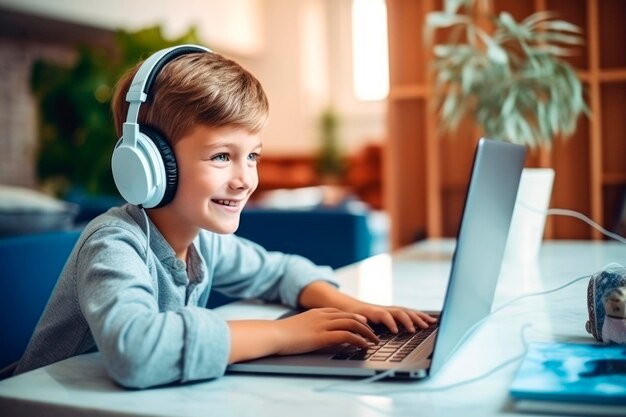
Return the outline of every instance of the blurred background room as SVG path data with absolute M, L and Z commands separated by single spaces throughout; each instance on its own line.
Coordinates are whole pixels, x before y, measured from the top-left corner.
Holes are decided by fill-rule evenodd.
M 109 108 L 114 81 L 133 64 L 159 48 L 178 43 L 200 43 L 238 61 L 261 81 L 270 99 L 270 120 L 263 134 L 263 156 L 259 165 L 260 185 L 249 208 L 245 209 L 239 233 L 272 249 L 302 253 L 317 262 L 337 267 L 426 238 L 456 236 L 476 139 L 485 133 L 516 142 L 519 130 L 529 150 L 528 167 L 551 168 L 556 172 L 549 205 L 581 211 L 609 230 L 624 233 L 626 182 L 626 24 L 626 0 L 243 0 L 112 1 L 74 0 L 0 0 L 0 237 L 79 229 L 94 216 L 121 202 L 112 183 L 109 158 L 116 140 Z M 597 239 L 601 236 L 576 219 L 559 218 L 546 221 L 545 237 L 559 239 Z M 489 93 L 488 101 L 502 100 L 497 115 L 479 103 Z M 532 78 L 548 81 L 544 84 L 516 78 L 537 63 Z M 496 84 L 499 74 L 508 83 Z

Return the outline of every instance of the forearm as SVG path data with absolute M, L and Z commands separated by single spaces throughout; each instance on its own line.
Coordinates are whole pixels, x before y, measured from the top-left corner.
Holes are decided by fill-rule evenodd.
M 324 281 L 314 281 L 305 287 L 301 292 L 298 300 L 298 304 L 303 307 L 308 309 L 326 307 L 331 307 L 344 310 L 358 301 L 354 298 L 346 294 L 341 292 L 334 286 Z
M 221 376 L 224 372 L 228 358 L 228 342 L 229 332 L 226 323 L 214 313 L 204 308 L 190 307 L 179 310 L 178 314 L 170 312 L 154 314 L 139 313 L 128 308 L 121 308 L 106 315 L 105 326 L 95 321 L 92 313 L 90 327 L 98 346 L 106 368 L 111 377 L 123 386 L 134 388 L 143 388 L 178 381 L 184 382 Z M 130 321 L 127 317 L 134 317 Z
M 230 350 L 228 362 L 230 364 L 275 354 L 279 352 L 280 348 L 280 335 L 276 328 L 276 322 L 265 320 L 238 320 L 227 322 L 230 332 Z

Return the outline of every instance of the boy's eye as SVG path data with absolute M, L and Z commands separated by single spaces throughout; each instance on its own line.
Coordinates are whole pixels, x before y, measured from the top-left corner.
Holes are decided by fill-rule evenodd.
M 248 160 L 256 162 L 258 162 L 261 156 L 259 153 L 250 153 L 248 156 Z
M 212 161 L 222 162 L 226 162 L 230 160 L 229 155 L 226 153 L 221 153 L 216 155 L 211 158 Z

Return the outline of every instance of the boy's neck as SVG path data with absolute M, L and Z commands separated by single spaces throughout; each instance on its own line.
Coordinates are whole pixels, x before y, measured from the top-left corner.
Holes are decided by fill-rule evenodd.
M 166 212 L 167 208 L 149 209 L 147 213 L 152 222 L 172 248 L 174 250 L 176 258 L 186 262 L 189 247 L 200 231 L 197 227 L 186 227 L 179 222 L 171 222 L 171 214 Z

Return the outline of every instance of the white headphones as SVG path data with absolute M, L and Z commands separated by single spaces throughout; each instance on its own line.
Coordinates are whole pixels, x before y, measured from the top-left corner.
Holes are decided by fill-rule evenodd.
M 125 100 L 130 103 L 126 121 L 123 125 L 122 136 L 116 144 L 112 157 L 112 171 L 115 184 L 122 197 L 129 203 L 147 208 L 161 207 L 169 203 L 174 197 L 177 187 L 177 166 L 174 152 L 165 137 L 154 129 L 147 126 L 139 126 L 138 121 L 139 111 L 141 104 L 149 99 L 150 91 L 158 74 L 167 63 L 184 54 L 203 52 L 212 53 L 210 49 L 196 45 L 180 45 L 158 51 L 145 60 L 134 77 Z

